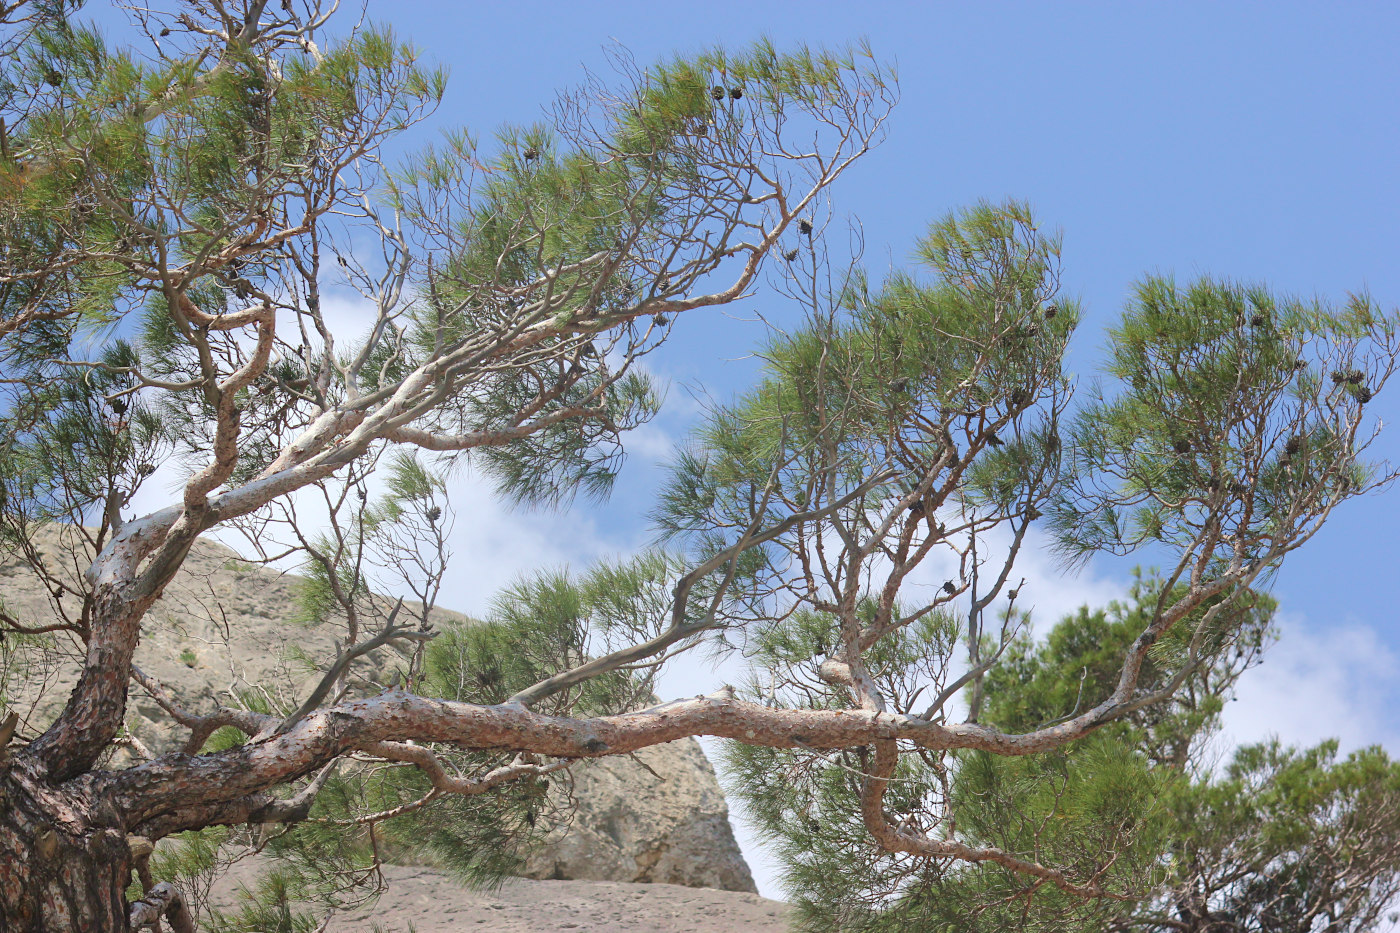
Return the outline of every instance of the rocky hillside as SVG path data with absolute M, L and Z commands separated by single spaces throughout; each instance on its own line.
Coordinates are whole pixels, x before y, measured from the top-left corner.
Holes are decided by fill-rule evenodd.
M 753 880 L 734 839 L 722 791 L 698 743 L 688 739 L 644 751 L 637 758 L 581 762 L 575 772 L 578 813 L 570 826 L 530 859 L 525 872 L 531 878 L 661 883 L 747 892 L 755 891 Z M 142 670 L 166 683 L 183 703 L 205 708 L 251 686 L 303 697 L 316 674 L 298 656 L 324 661 L 335 654 L 333 631 L 289 624 L 295 602 L 297 578 L 244 562 L 234 551 L 209 540 L 199 542 L 153 612 L 136 659 Z M 33 735 L 51 717 L 75 679 L 75 651 L 48 671 L 34 673 L 25 685 L 11 685 L 9 693 L 26 721 L 22 732 Z M 0 597 L 7 612 L 31 624 L 55 619 L 57 599 L 24 564 L 10 557 L 0 564 Z M 133 735 L 153 751 L 169 750 L 182 735 L 155 702 L 134 689 L 128 725 Z M 73 529 L 50 530 L 35 542 L 65 579 L 78 580 L 82 547 Z M 458 613 L 438 612 L 438 623 L 468 621 Z M 375 680 L 373 661 L 361 674 Z
M 555 881 L 511 880 L 492 892 L 467 890 L 439 871 L 411 866 L 387 866 L 384 873 L 388 891 L 375 903 L 334 916 L 325 933 L 463 933 L 468 930 L 495 933 L 745 933 L 786 933 L 793 919 L 787 904 L 748 893 L 659 884 L 634 884 L 605 881 Z M 244 863 L 234 868 L 231 882 L 252 877 L 254 867 Z

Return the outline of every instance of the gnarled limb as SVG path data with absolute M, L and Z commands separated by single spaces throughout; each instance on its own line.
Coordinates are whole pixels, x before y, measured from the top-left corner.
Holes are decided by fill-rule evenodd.
M 176 886 L 168 881 L 157 884 L 139 900 L 132 904 L 129 921 L 132 930 L 158 929 L 162 918 L 168 920 L 174 933 L 196 933 L 193 918 L 182 894 Z
M 1058 748 L 1121 714 L 1126 705 L 1113 697 L 1071 721 L 1026 734 L 1007 734 L 983 725 L 934 723 L 914 716 L 864 710 L 777 709 L 741 700 L 728 690 L 635 712 L 589 720 L 542 715 L 518 704 L 483 706 L 416 696 L 399 690 L 314 711 L 286 732 L 259 738 L 235 749 L 199 757 L 166 756 L 105 777 L 102 782 L 134 825 L 185 808 L 241 799 L 296 779 L 353 750 L 375 754 L 375 748 L 432 769 L 429 758 L 403 742 L 441 742 L 464 748 L 516 750 L 564 759 L 591 758 L 621 754 L 687 737 L 706 735 L 734 739 L 750 744 L 786 748 L 851 748 L 896 738 L 925 749 L 979 749 L 1015 756 Z

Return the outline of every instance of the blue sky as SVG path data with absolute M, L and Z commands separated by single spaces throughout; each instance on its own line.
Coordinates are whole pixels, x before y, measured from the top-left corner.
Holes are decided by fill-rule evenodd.
M 1032 202 L 1042 220 L 1064 228 L 1064 287 L 1081 298 L 1087 311 L 1072 358 L 1078 373 L 1091 377 L 1105 337 L 1134 281 L 1146 273 L 1205 274 L 1266 283 L 1283 292 L 1343 300 L 1349 290 L 1367 290 L 1387 308 L 1400 304 L 1400 55 L 1400 8 L 1384 4 L 1052 3 L 530 3 L 462 5 L 370 2 L 370 15 L 394 26 L 452 72 L 448 97 L 437 119 L 488 135 L 501 122 L 535 120 L 555 92 L 578 82 L 584 67 L 604 68 L 604 45 L 620 41 L 642 62 L 715 44 L 742 45 L 764 34 L 781 44 L 837 44 L 866 37 L 879 57 L 897 62 L 902 96 L 888 139 L 835 188 L 835 208 L 862 221 L 871 268 L 905 265 L 913 242 L 932 218 L 981 198 L 1019 197 Z M 1315 625 L 1364 622 L 1400 651 L 1400 583 L 1390 546 L 1400 519 L 1399 491 L 1351 504 L 1307 549 L 1290 558 L 1275 587 L 1287 610 Z M 762 336 L 762 329 L 707 310 L 680 322 L 672 349 L 657 365 L 676 382 L 670 397 L 683 410 L 661 421 L 668 433 L 682 431 L 689 404 L 683 385 L 701 385 L 720 398 L 749 384 L 756 368 L 743 358 Z M 622 535 L 645 505 L 653 477 L 640 463 L 619 497 L 592 517 L 604 531 Z M 780 321 L 791 311 L 763 294 L 728 313 L 744 317 L 753 307 Z M 1372 406 L 1382 420 L 1393 421 L 1400 397 L 1394 389 Z M 1390 455 L 1400 444 L 1392 431 L 1379 446 Z
M 879 58 L 897 63 L 902 95 L 886 141 L 834 189 L 835 209 L 863 223 L 868 267 L 905 266 L 912 244 L 933 218 L 979 199 L 1022 198 L 1064 233 L 1064 287 L 1082 300 L 1087 313 L 1070 361 L 1082 377 L 1091 377 L 1109 327 L 1135 280 L 1145 274 L 1212 275 L 1268 284 L 1284 292 L 1344 301 L 1348 291 L 1367 290 L 1385 307 L 1400 305 L 1400 54 L 1400 6 L 1380 3 L 968 3 L 560 2 L 477 3 L 369 0 L 369 17 L 392 24 L 453 76 L 436 124 L 466 126 L 486 139 L 501 122 L 534 122 L 556 91 L 580 82 L 583 68 L 606 68 L 604 46 L 619 41 L 642 63 L 719 44 L 739 46 L 766 35 L 779 44 L 840 44 L 865 37 Z M 1400 729 L 1383 711 L 1400 707 L 1390 672 L 1400 652 L 1400 579 L 1392 549 L 1400 519 L 1400 489 L 1346 507 L 1307 548 L 1289 559 L 1274 587 L 1283 609 L 1283 641 L 1245 684 L 1230 726 L 1238 739 L 1273 731 L 1298 742 L 1341 733 L 1349 746 L 1379 741 L 1400 754 Z M 757 367 L 746 356 L 764 333 L 751 319 L 754 308 L 779 321 L 795 319 L 774 294 L 760 294 L 737 308 L 693 314 L 678 323 L 673 346 L 654 363 L 673 382 L 671 410 L 638 439 L 633 461 L 611 504 L 559 516 L 503 514 L 480 488 L 461 488 L 458 551 L 466 560 L 447 604 L 478 611 L 503 575 L 543 562 L 573 562 L 637 546 L 646 538 L 642 518 L 670 444 L 682 437 L 695 411 L 685 386 L 723 398 L 751 383 Z M 1055 607 L 1110 594 L 1126 583 L 1128 563 L 1097 562 L 1081 579 L 1064 581 L 1048 602 Z M 1400 412 L 1400 386 L 1370 406 L 1386 422 Z M 1400 435 L 1392 430 L 1379 446 L 1384 455 L 1400 450 Z

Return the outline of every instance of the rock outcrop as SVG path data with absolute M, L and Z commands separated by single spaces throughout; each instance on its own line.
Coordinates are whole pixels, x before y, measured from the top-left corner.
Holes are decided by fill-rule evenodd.
M 664 883 L 754 893 L 755 885 L 732 834 L 726 803 L 712 768 L 695 740 L 684 740 L 640 752 L 636 760 L 621 758 L 579 763 L 575 770 L 576 817 L 530 858 L 524 875 L 531 878 Z M 302 697 L 312 672 L 307 664 L 335 656 L 333 631 L 289 624 L 295 606 L 297 577 L 247 563 L 227 547 L 205 539 L 197 543 L 156 607 L 135 659 L 138 666 L 167 685 L 182 702 L 197 707 L 226 701 L 230 693 L 253 687 Z M 8 695 L 32 733 L 51 717 L 75 680 L 78 655 L 71 651 L 27 686 L 11 684 Z M 55 598 L 24 564 L 11 557 L 0 557 L 0 601 L 8 614 L 32 624 L 56 618 Z M 172 748 L 183 733 L 153 701 L 134 689 L 128 724 L 135 738 L 157 752 Z M 49 529 L 36 542 L 65 578 L 76 580 L 86 562 L 74 555 L 84 549 L 73 529 Z M 460 613 L 434 611 L 434 623 L 468 622 Z M 372 659 L 359 673 L 374 680 L 380 669 Z
M 755 892 L 755 884 L 732 836 L 727 806 L 710 763 L 695 740 L 687 739 L 640 751 L 636 761 L 625 758 L 602 758 L 575 769 L 577 813 L 571 825 L 528 860 L 524 875 L 530 878 L 652 882 Z

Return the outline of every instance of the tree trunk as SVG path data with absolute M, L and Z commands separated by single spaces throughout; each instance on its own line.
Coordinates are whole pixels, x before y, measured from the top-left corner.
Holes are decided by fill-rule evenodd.
M 84 796 L 80 780 L 55 788 L 40 779 L 33 768 L 15 760 L 7 768 L 0 762 L 0 933 L 113 933 L 129 929 L 125 892 L 131 876 L 131 857 L 125 833 L 111 809 Z

